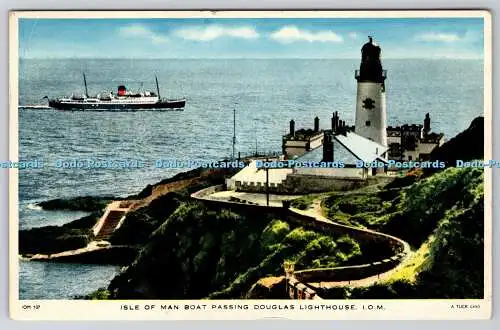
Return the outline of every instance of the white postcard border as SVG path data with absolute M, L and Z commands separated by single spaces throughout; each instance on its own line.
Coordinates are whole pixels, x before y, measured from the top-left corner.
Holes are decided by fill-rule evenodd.
M 433 299 L 423 300 L 400 299 L 396 300 L 334 300 L 312 301 L 280 300 L 217 300 L 119 301 L 41 300 L 19 300 L 18 217 L 18 169 L 9 169 L 9 294 L 11 318 L 23 320 L 231 320 L 281 318 L 299 320 L 330 320 L 334 319 L 353 320 L 393 320 L 418 319 L 460 320 L 487 319 L 491 317 L 492 305 L 492 169 L 485 169 L 485 183 L 484 290 L 484 299 L 472 300 L 437 300 Z M 18 49 L 19 43 L 18 26 L 20 18 L 187 18 L 277 18 L 321 17 L 368 18 L 479 17 L 484 18 L 484 77 L 485 159 L 492 159 L 492 22 L 491 13 L 485 10 L 402 10 L 366 11 L 277 11 L 267 10 L 265 11 L 35 11 L 25 11 L 11 12 L 9 19 L 9 158 L 13 161 L 18 160 Z M 195 306 L 248 305 L 248 310 L 236 311 L 205 309 L 170 311 L 161 310 L 161 305 Z M 300 307 L 317 305 L 343 306 L 354 305 L 356 309 L 330 310 L 331 312 L 304 309 Z M 280 306 L 294 306 L 294 309 L 254 309 L 258 305 Z M 384 309 L 367 310 L 362 307 L 382 305 Z M 123 310 L 124 305 L 137 306 L 138 310 Z M 475 306 L 474 308 L 459 308 L 464 305 Z M 155 306 L 149 310 L 147 306 Z

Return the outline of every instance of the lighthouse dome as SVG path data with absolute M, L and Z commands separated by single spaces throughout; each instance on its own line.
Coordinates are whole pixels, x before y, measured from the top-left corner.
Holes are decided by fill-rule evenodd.
M 380 54 L 381 50 L 379 46 L 374 42 L 372 37 L 369 37 L 369 41 L 365 44 L 363 46 L 361 50 L 363 55 L 368 57 L 369 58 L 378 58 L 378 57 Z

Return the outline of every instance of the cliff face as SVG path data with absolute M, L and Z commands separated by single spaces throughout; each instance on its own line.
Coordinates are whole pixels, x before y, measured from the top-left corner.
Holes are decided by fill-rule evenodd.
M 477 117 L 472 121 L 470 126 L 464 131 L 460 133 L 448 141 L 444 143 L 441 147 L 437 148 L 430 153 L 431 160 L 439 160 L 444 161 L 449 166 L 455 166 L 456 160 L 469 160 L 478 159 L 480 160 L 484 158 L 484 117 Z

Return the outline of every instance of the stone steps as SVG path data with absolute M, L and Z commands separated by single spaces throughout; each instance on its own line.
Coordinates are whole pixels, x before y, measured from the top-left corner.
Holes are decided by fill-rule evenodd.
M 95 240 L 104 240 L 108 239 L 110 235 L 115 229 L 124 215 L 125 215 L 126 211 L 120 210 L 110 210 L 101 228 L 97 234 L 95 238 Z

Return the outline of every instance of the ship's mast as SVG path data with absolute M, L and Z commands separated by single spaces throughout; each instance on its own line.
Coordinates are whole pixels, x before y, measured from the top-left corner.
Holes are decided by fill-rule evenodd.
M 84 72 L 82 72 L 83 76 L 85 91 L 85 97 L 88 98 L 88 91 L 87 86 L 86 77 Z
M 157 89 L 158 99 L 161 99 L 159 86 L 157 77 L 155 74 L 156 87 Z

